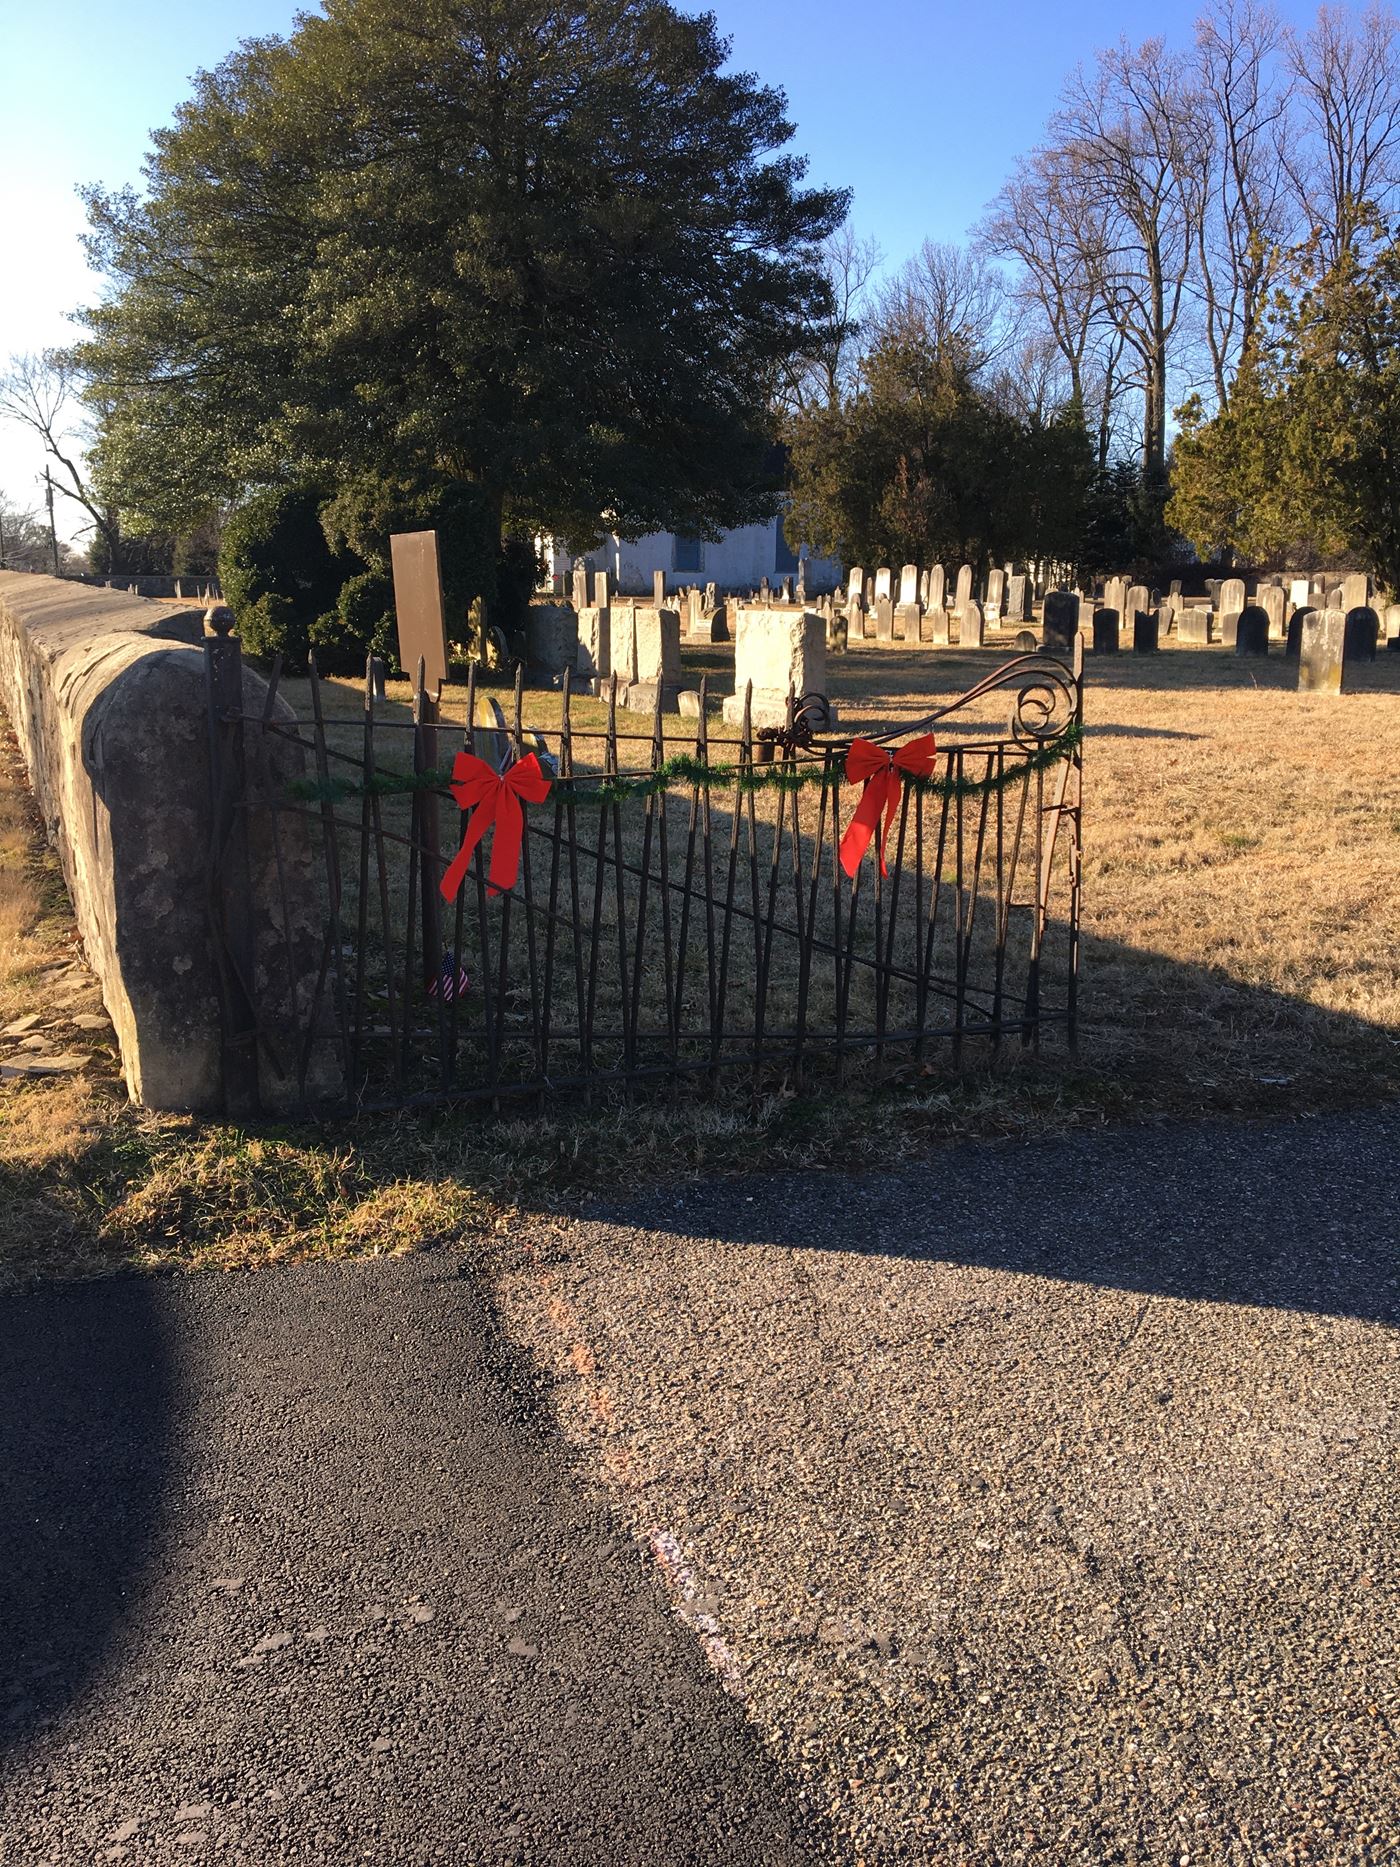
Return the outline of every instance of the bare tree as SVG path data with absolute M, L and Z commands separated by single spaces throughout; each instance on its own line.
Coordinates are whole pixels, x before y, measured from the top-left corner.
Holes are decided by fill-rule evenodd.
M 926 242 L 880 294 L 877 317 L 881 330 L 895 335 L 903 328 L 913 331 L 940 357 L 955 358 L 974 379 L 984 373 L 1014 340 L 1014 330 L 1006 318 L 1006 290 L 1000 277 L 974 250 L 946 243 Z
M 1219 407 L 1224 411 L 1241 356 L 1252 346 L 1291 231 L 1294 206 L 1284 157 L 1290 133 L 1287 97 L 1279 81 L 1276 56 L 1284 40 L 1283 28 L 1271 8 L 1254 0 L 1215 0 L 1214 7 L 1197 21 L 1194 79 L 1210 141 L 1202 207 L 1194 228 L 1202 328 Z
M 1371 206 L 1384 214 L 1393 209 L 1400 180 L 1400 22 L 1385 8 L 1372 3 L 1353 27 L 1344 9 L 1323 5 L 1312 30 L 1303 38 L 1291 30 L 1286 36 L 1289 65 L 1295 91 L 1310 132 L 1288 155 L 1289 173 L 1327 266 L 1331 266 L 1349 249 Z
M 1098 249 L 1101 228 L 1077 188 L 1065 186 L 1068 178 L 1057 153 L 1043 148 L 1021 161 L 979 228 L 979 245 L 986 251 L 1013 262 L 1011 293 L 1021 315 L 1023 332 L 1039 323 L 1065 363 L 1068 395 L 1078 403 L 1095 438 L 1099 465 L 1106 465 L 1119 424 L 1118 411 L 1124 387 L 1122 366 L 1123 339 L 1099 295 L 1094 257 Z
M 867 322 L 871 283 L 884 257 L 874 240 L 859 238 L 848 221 L 825 241 L 821 249 L 822 261 L 832 291 L 834 310 L 822 343 L 814 352 L 792 359 L 785 370 L 781 400 L 789 413 L 837 408 L 852 389 L 859 365 L 859 344 Z
M 59 471 L 49 473 L 53 491 L 79 507 L 104 540 L 111 565 L 121 565 L 122 539 L 117 515 L 101 503 L 79 464 L 83 447 L 74 433 L 73 418 L 78 386 L 72 371 L 58 352 L 13 356 L 4 375 L 0 377 L 0 418 L 18 422 L 36 434 Z
M 1142 399 L 1142 465 L 1149 479 L 1164 473 L 1169 374 L 1182 333 L 1209 163 L 1209 140 L 1201 128 L 1201 110 L 1184 60 L 1155 38 L 1135 50 L 1125 42 L 1100 54 L 1091 70 L 1079 69 L 1066 87 L 1043 154 L 1048 173 L 1061 198 L 1080 202 L 1074 223 L 1084 277 L 1120 339 Z
M 51 540 L 47 522 L 32 508 L 23 508 L 0 493 L 0 569 L 37 572 L 51 569 Z

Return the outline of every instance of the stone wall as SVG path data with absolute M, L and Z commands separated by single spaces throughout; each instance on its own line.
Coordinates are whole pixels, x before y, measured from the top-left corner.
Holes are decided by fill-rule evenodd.
M 212 820 L 202 611 L 187 605 L 144 599 L 22 572 L 0 573 L 0 700 L 21 745 L 38 807 L 61 862 L 86 952 L 118 1036 L 131 1099 L 153 1109 L 215 1113 L 224 1107 L 221 1013 L 206 880 Z M 270 856 L 252 831 L 247 860 L 254 983 L 304 1007 L 320 941 L 315 872 L 307 839 L 282 832 L 292 926 L 286 927 Z M 246 739 L 249 795 L 269 795 L 303 772 L 302 751 L 274 735 L 250 732 Z M 265 1107 L 292 1106 L 296 1084 L 275 1076 L 265 1056 L 259 1065 Z M 244 712 L 262 714 L 266 683 L 244 670 Z M 291 724 L 292 712 L 279 701 L 273 717 Z

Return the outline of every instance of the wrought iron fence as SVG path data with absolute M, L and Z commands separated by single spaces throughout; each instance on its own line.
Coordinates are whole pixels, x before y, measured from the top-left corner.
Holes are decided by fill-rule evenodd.
M 444 719 L 418 677 L 411 713 L 376 699 L 370 673 L 350 715 L 346 687 L 311 672 L 303 716 L 287 710 L 276 669 L 259 715 L 217 699 L 245 691 L 227 668 L 210 667 L 216 790 L 223 829 L 211 860 L 211 907 L 223 958 L 230 1051 L 246 1085 L 260 1060 L 307 1110 L 509 1098 L 784 1077 L 797 1086 L 910 1066 L 945 1050 L 954 1064 L 976 1045 L 1038 1045 L 1051 1031 L 1075 1042 L 1080 874 L 1082 657 L 1070 665 L 1044 652 L 1019 656 L 928 717 L 855 742 L 823 729 L 820 697 L 789 697 L 786 725 L 756 733 L 747 699 L 737 731 L 716 730 L 703 685 L 698 719 L 636 715 L 563 689 L 554 726 L 528 722 L 520 675 L 507 714 L 470 680 L 462 720 Z M 313 962 L 254 963 L 236 899 L 252 859 L 286 895 L 289 866 L 311 894 Z M 253 793 L 244 779 L 243 734 L 272 735 L 285 749 L 280 780 Z M 1011 701 L 1010 725 L 995 733 L 975 721 L 994 695 Z M 464 883 L 443 898 L 459 849 L 496 814 L 495 830 L 455 866 Z M 512 805 L 520 811 L 519 861 L 498 894 L 490 878 L 509 870 Z M 236 664 L 237 644 L 224 638 L 209 653 Z M 852 821 L 879 817 L 867 848 Z M 938 730 L 932 764 L 922 737 Z M 531 754 L 542 779 L 526 786 Z

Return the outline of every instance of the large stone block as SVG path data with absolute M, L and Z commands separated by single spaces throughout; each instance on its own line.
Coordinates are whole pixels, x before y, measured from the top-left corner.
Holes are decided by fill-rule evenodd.
M 25 757 L 36 800 L 60 859 L 85 949 L 117 1034 L 131 1099 L 152 1109 L 218 1113 L 224 1106 L 219 976 L 208 911 L 207 866 L 213 836 L 208 701 L 200 612 L 21 573 L 0 573 L 0 693 Z M 269 1029 L 272 1045 L 290 1063 L 310 1009 L 325 923 L 319 873 L 302 816 L 280 812 L 276 846 L 266 805 L 287 799 L 289 785 L 306 775 L 303 749 L 279 734 L 248 729 L 244 735 L 247 810 L 246 910 L 252 995 L 259 1008 L 284 1007 L 286 1030 Z M 294 1077 L 278 1073 L 269 1049 L 259 1048 L 260 1090 L 265 1107 L 291 1107 L 298 1097 Z M 331 1045 L 315 1044 L 309 1095 L 335 1095 L 341 1087 Z M 267 704 L 267 684 L 245 668 L 242 711 L 261 719 Z M 295 729 L 292 710 L 278 700 L 270 722 Z
M 723 714 L 727 724 L 741 722 L 745 691 L 750 682 L 753 689 L 753 722 L 755 727 L 784 723 L 789 690 L 800 700 L 807 693 L 826 693 L 826 631 L 822 618 L 814 612 L 765 608 L 745 608 L 738 610 L 735 629 L 735 694 L 724 701 Z
M 611 649 L 611 610 L 606 607 L 588 606 L 578 612 L 578 647 L 576 665 L 577 674 L 585 685 L 597 683 L 607 679 L 612 672 Z
M 633 641 L 634 660 L 631 678 L 642 683 L 678 686 L 681 678 L 680 642 L 680 617 L 678 611 L 664 608 L 646 608 L 635 610 Z
M 532 603 L 527 614 L 527 656 L 530 667 L 538 676 L 549 682 L 559 683 L 565 671 L 577 668 L 580 642 L 579 615 L 570 604 Z

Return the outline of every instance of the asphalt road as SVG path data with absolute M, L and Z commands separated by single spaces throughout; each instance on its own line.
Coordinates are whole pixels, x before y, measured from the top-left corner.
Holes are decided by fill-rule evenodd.
M 0 1855 L 6 1867 L 111 1862 L 384 1863 L 799 1863 L 821 1852 L 684 1624 L 669 1610 L 652 1556 L 620 1528 L 512 1375 L 476 1282 L 434 1255 L 413 1260 L 58 1288 L 0 1303 Z
M 506 1326 L 555 1374 L 554 1407 L 645 1531 L 673 1550 L 772 1755 L 806 1780 L 852 1862 L 903 1867 L 1397 1867 L 1400 1848 L 1400 1109 L 1298 1121 L 1116 1127 L 1033 1143 L 956 1146 L 897 1172 L 715 1180 L 596 1201 L 580 1219 L 538 1220 L 497 1278 Z

